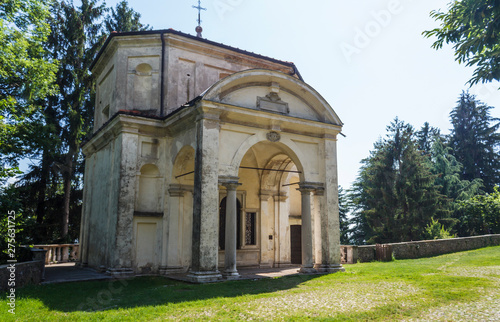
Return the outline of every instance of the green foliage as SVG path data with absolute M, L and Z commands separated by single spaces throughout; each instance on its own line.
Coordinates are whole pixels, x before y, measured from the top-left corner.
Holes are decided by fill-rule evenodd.
M 22 245 L 28 245 L 32 243 L 31 234 L 34 224 L 33 219 L 24 215 L 22 211 L 22 204 L 17 190 L 12 186 L 0 188 L 0 257 L 0 263 L 5 263 L 9 259 L 15 259 L 19 261 L 26 260 L 25 256 L 22 256 L 23 252 Z M 14 258 L 9 257 L 9 248 L 15 250 Z
M 425 227 L 425 234 L 427 239 L 447 239 L 454 238 L 455 236 L 451 234 L 450 230 L 445 228 L 438 220 L 434 220 L 434 218 L 431 218 L 431 222 Z
M 37 118 L 42 108 L 38 101 L 54 92 L 54 78 L 57 67 L 57 61 L 46 58 L 46 52 L 43 46 L 47 39 L 50 29 L 46 21 L 49 14 L 48 6 L 45 2 L 37 0 L 3 0 L 0 4 L 0 180 L 15 175 L 19 159 L 30 154 L 30 148 L 25 144 L 25 140 L 38 134 L 32 124 Z
M 9 198 L 19 200 L 24 220 L 18 221 L 23 227 L 34 243 L 68 242 L 78 239 L 82 198 L 83 157 L 80 150 L 82 142 L 91 135 L 95 101 L 94 84 L 89 68 L 106 37 L 104 25 L 116 24 L 124 31 L 141 30 L 148 27 L 139 23 L 139 15 L 128 8 L 125 1 L 121 2 L 111 16 L 105 17 L 107 10 L 101 0 L 82 0 L 80 6 L 75 6 L 71 0 L 42 2 L 37 0 L 7 0 L 0 2 L 0 182 L 4 183 L 11 177 L 19 173 L 16 167 L 21 159 L 31 159 L 31 166 L 15 184 L 0 192 L 0 204 L 9 204 Z
M 133 10 L 134 9 L 128 7 L 128 1 L 123 0 L 116 5 L 116 10 L 113 8 L 111 8 L 111 14 L 108 14 L 105 22 L 106 30 L 111 33 L 112 32 L 124 32 L 143 31 L 152 29 L 148 26 L 150 25 L 145 25 L 140 22 L 141 15 Z
M 468 66 L 475 66 L 475 70 L 473 76 L 469 81 L 471 85 L 481 82 L 486 82 L 494 80 L 500 80 L 500 5 L 497 0 L 459 0 L 450 2 L 448 12 L 432 11 L 430 16 L 441 23 L 439 27 L 423 33 L 426 37 L 438 37 L 434 44 L 432 48 L 439 49 L 445 44 L 454 44 L 455 58 L 459 63 L 464 63 Z
M 461 202 L 459 209 L 460 217 L 458 230 L 459 235 L 466 236 L 489 234 L 500 234 L 500 193 L 498 185 L 492 193 L 484 195 L 477 195 L 470 199 Z
M 350 232 L 348 216 L 349 211 L 347 195 L 343 188 L 339 186 L 339 210 L 340 232 L 340 241 L 342 245 L 346 245 L 350 243 L 349 240 L 349 234 Z
M 387 138 L 376 143 L 370 157 L 362 161 L 363 165 L 358 179 L 353 188 L 352 199 L 355 206 L 354 216 L 356 221 L 362 223 L 367 243 L 399 242 L 422 239 L 425 225 L 429 222 L 431 217 L 436 215 L 438 211 L 438 205 L 443 198 L 434 184 L 435 176 L 431 173 L 429 164 L 418 148 L 413 129 L 410 125 L 395 119 L 387 129 Z
M 474 95 L 463 92 L 456 106 L 450 114 L 451 123 L 453 127 L 449 139 L 449 146 L 457 161 L 463 165 L 461 180 L 467 180 L 471 182 L 475 179 L 481 179 L 483 183 L 486 192 L 492 192 L 494 186 L 500 184 L 500 133 L 497 132 L 500 127 L 500 120 L 490 116 L 490 111 L 493 107 L 487 105 L 477 100 Z
M 52 284 L 26 287 L 18 290 L 15 318 L 5 310 L 0 311 L 0 320 L 7 321 L 17 319 L 22 321 L 41 320 L 103 321 L 202 320 L 216 321 L 249 320 L 276 321 L 291 320 L 374 321 L 419 320 L 460 320 L 470 316 L 480 320 L 493 320 L 496 312 L 491 303 L 498 303 L 498 268 L 500 264 L 499 247 L 488 247 L 483 249 L 415 260 L 401 260 L 383 263 L 379 262 L 345 265 L 346 273 L 309 276 L 298 275 L 271 279 L 233 281 L 222 283 L 194 285 L 159 277 L 143 277 L 127 279 Z

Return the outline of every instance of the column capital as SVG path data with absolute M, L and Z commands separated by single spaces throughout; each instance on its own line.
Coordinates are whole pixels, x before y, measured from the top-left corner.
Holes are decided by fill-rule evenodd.
M 324 187 L 323 183 L 309 182 L 302 182 L 300 183 L 299 184 L 299 188 L 296 189 L 301 192 L 303 194 L 309 194 L 313 192 L 319 195 L 323 195 Z
M 169 187 L 168 191 L 170 196 L 173 197 L 183 197 L 185 192 L 185 189 L 183 189 L 182 185 L 178 184 L 171 184 Z
M 236 190 L 239 185 L 241 185 L 242 184 L 238 182 L 239 178 L 240 177 L 224 176 L 220 176 L 219 179 L 219 184 L 223 186 L 228 190 Z

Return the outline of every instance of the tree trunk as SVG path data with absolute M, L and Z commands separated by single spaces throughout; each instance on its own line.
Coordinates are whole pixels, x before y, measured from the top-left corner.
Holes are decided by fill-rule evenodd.
M 50 174 L 50 161 L 47 154 L 47 150 L 44 150 L 43 153 L 41 166 L 40 179 L 37 198 L 37 206 L 35 211 L 36 221 L 38 227 L 36 235 L 34 238 L 35 243 L 39 243 L 43 241 L 44 237 L 42 236 L 44 219 L 45 215 L 45 203 L 47 186 L 48 178 Z
M 73 169 L 73 160 L 75 153 L 71 147 L 66 157 L 66 161 L 64 175 L 64 206 L 62 220 L 62 231 L 61 235 L 62 239 L 67 239 L 68 235 L 69 225 L 69 218 L 71 195 L 71 188 Z

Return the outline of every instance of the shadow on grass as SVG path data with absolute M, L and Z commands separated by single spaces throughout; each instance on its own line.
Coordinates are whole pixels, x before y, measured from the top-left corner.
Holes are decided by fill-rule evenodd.
M 42 302 L 48 309 L 62 312 L 91 311 L 99 311 L 111 309 L 124 309 L 138 307 L 174 304 L 184 302 L 193 302 L 221 298 L 228 298 L 269 293 L 269 296 L 278 291 L 289 290 L 297 287 L 301 284 L 321 276 L 322 275 L 294 275 L 294 276 L 269 279 L 235 281 L 212 284 L 190 284 L 161 277 L 140 277 L 129 279 L 111 280 L 107 281 L 79 282 L 31 286 L 18 290 L 19 300 L 37 300 Z

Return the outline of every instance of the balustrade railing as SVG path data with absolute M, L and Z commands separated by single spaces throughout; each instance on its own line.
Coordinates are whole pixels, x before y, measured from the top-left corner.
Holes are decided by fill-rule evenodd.
M 61 263 L 73 261 L 77 261 L 79 256 L 79 244 L 50 244 L 46 245 L 33 245 L 34 248 L 42 249 L 46 250 L 45 259 L 45 263 L 46 265 L 54 263 Z

